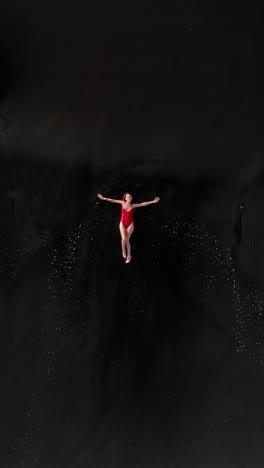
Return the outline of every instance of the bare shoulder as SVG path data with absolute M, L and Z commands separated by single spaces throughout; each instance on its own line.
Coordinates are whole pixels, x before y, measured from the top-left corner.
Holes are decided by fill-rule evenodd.
M 116 199 L 115 201 L 114 199 L 114 202 L 119 204 L 123 206 L 124 204 L 123 200 Z

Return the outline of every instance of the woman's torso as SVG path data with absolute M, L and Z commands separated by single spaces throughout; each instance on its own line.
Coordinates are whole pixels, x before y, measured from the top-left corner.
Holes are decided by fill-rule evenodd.
M 132 223 L 133 221 L 133 213 L 134 209 L 132 204 L 127 210 L 125 206 L 126 205 L 122 205 L 121 216 L 121 221 L 126 225 L 128 225 Z

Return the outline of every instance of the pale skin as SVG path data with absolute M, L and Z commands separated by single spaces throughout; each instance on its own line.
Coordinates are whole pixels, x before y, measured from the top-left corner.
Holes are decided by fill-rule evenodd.
M 158 203 L 161 199 L 159 197 L 155 197 L 153 200 L 140 203 L 132 203 L 132 195 L 127 192 L 122 200 L 109 198 L 105 197 L 100 194 L 97 195 L 99 199 L 113 203 L 120 204 L 126 211 L 130 211 L 134 208 L 144 207 L 149 205 Z M 131 251 L 130 238 L 134 230 L 134 223 L 131 224 L 126 228 L 123 224 L 120 220 L 119 227 L 121 238 L 122 255 L 126 259 L 126 263 L 129 263 L 131 260 Z

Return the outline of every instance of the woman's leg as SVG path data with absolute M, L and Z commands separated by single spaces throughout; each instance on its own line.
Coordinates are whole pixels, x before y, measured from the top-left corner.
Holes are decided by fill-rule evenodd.
M 127 231 L 122 222 L 120 222 L 119 227 L 120 232 L 121 236 L 121 240 L 122 254 L 125 259 L 127 257 L 126 250 L 127 235 Z
M 130 238 L 134 230 L 134 223 L 132 223 L 129 227 L 128 225 L 127 231 L 126 244 L 127 254 L 126 263 L 129 263 L 131 259 L 131 251 Z

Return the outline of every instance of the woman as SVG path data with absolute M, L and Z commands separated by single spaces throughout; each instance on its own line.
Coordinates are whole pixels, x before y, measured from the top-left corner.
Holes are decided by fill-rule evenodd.
M 113 199 L 104 197 L 100 194 L 97 195 L 99 199 L 113 203 L 117 203 L 122 205 L 121 218 L 119 226 L 121 237 L 122 254 L 126 261 L 125 263 L 129 263 L 131 260 L 131 251 L 130 238 L 134 230 L 133 216 L 133 212 L 134 208 L 143 207 L 151 204 L 158 203 L 160 199 L 159 197 L 155 197 L 154 200 L 142 203 L 132 204 L 132 197 L 130 193 L 125 193 L 122 200 Z

